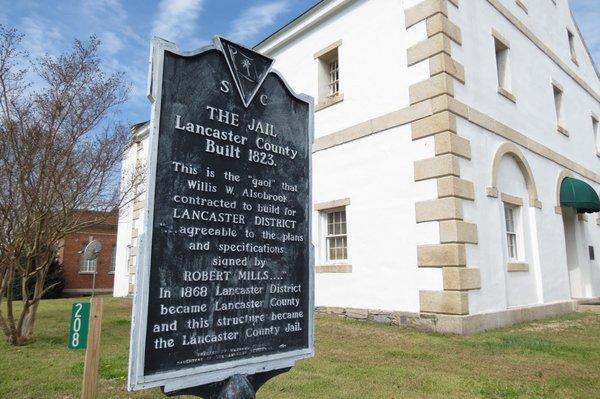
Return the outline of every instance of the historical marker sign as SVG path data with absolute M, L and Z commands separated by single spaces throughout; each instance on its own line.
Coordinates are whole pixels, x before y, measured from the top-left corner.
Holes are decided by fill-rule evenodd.
M 150 91 L 153 107 L 151 126 L 146 228 L 140 251 L 132 333 L 129 384 L 130 390 L 162 385 L 168 391 L 219 381 L 235 374 L 247 374 L 290 367 L 296 360 L 313 355 L 313 260 L 311 240 L 310 162 L 312 135 L 312 98 L 292 93 L 280 74 L 270 69 L 273 60 L 224 39 L 216 38 L 215 45 L 190 53 L 179 51 L 174 44 L 158 39 L 153 41 Z

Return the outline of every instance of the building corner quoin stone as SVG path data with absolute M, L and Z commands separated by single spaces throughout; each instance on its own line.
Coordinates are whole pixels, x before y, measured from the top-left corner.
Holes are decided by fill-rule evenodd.
M 443 278 L 442 290 L 421 290 L 419 295 L 420 311 L 426 313 L 461 316 L 469 314 L 469 290 L 482 288 L 479 270 L 468 263 L 466 245 L 478 245 L 477 224 L 463 220 L 463 200 L 474 201 L 474 183 L 461 178 L 460 163 L 471 161 L 471 148 L 469 140 L 460 136 L 457 126 L 457 118 L 460 114 L 454 107 L 455 85 L 465 84 L 465 69 L 460 62 L 452 57 L 452 45 L 462 46 L 461 28 L 449 19 L 449 7 L 459 7 L 459 0 L 424 0 L 405 10 L 406 30 L 425 20 L 427 34 L 421 41 L 407 49 L 407 67 L 423 62 L 429 63 L 429 78 L 413 84 L 408 88 L 411 107 L 415 107 L 427 101 L 431 102 L 433 113 L 429 116 L 411 123 L 411 133 L 413 141 L 433 136 L 435 145 L 434 157 L 414 160 L 414 184 L 424 181 L 436 180 L 438 189 L 437 197 L 415 203 L 416 223 L 426 223 L 437 222 L 439 227 L 439 244 L 417 245 L 417 267 L 422 268 L 439 268 Z

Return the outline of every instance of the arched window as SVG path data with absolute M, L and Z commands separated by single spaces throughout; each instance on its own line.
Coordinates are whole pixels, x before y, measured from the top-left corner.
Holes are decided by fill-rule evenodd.
M 526 159 L 517 145 L 513 143 L 503 143 L 498 149 L 493 160 L 490 185 L 487 189 L 487 195 L 491 197 L 498 197 L 499 192 L 497 187 L 498 183 L 498 173 L 502 159 L 506 156 L 509 156 L 513 158 L 517 164 L 522 174 L 526 184 L 528 193 L 529 206 L 540 208 L 542 205 L 538 198 L 537 189 L 530 166 Z
M 97 260 L 98 259 L 90 260 L 86 260 L 84 255 L 84 251 L 87 245 L 88 245 L 88 241 L 83 241 L 80 256 L 80 272 L 83 273 L 91 273 L 96 272 Z

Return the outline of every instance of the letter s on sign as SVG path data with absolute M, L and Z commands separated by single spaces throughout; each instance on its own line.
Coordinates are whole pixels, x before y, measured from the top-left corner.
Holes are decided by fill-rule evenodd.
M 231 83 L 225 80 L 223 80 L 222 82 L 221 80 L 221 85 L 220 90 L 225 93 L 227 93 L 230 91 Z

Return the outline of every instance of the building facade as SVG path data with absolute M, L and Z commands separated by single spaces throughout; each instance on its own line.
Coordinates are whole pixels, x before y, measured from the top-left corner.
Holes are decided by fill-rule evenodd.
M 560 192 L 572 186 L 591 188 L 594 202 L 600 185 L 600 79 L 566 0 L 324 0 L 257 45 L 255 49 L 276 60 L 274 67 L 284 75 L 294 90 L 315 97 L 315 135 L 313 160 L 314 242 L 316 249 L 316 304 L 324 310 L 361 318 L 416 325 L 441 332 L 468 333 L 572 311 L 578 298 L 600 297 L 600 267 L 593 251 L 600 247 L 600 222 L 594 208 L 566 207 Z M 132 259 L 122 251 L 120 220 L 118 259 Z M 126 155 L 126 164 L 136 159 L 133 145 Z M 134 234 L 127 234 L 122 243 L 131 241 Z M 129 292 L 115 289 L 116 296 Z
M 130 196 L 119 210 L 116 258 L 116 265 L 114 283 L 114 295 L 119 297 L 133 295 L 137 262 L 139 232 L 143 231 L 144 224 L 145 191 L 144 180 L 131 190 Z M 131 142 L 125 151 L 122 163 L 122 182 L 129 185 L 127 176 L 133 173 L 143 173 L 148 153 L 149 144 L 147 139 L 149 132 L 149 122 L 143 122 L 131 127 Z
M 116 265 L 117 235 L 117 212 L 113 214 L 99 216 L 103 222 L 84 229 L 79 232 L 68 235 L 61 242 L 59 246 L 59 260 L 63 267 L 65 283 L 62 294 L 74 296 L 91 294 L 94 289 L 96 293 L 113 293 L 114 272 Z M 99 240 L 102 246 L 101 252 L 96 260 L 85 260 L 82 253 L 87 244 L 94 240 Z M 92 212 L 86 212 L 84 217 L 99 218 Z

